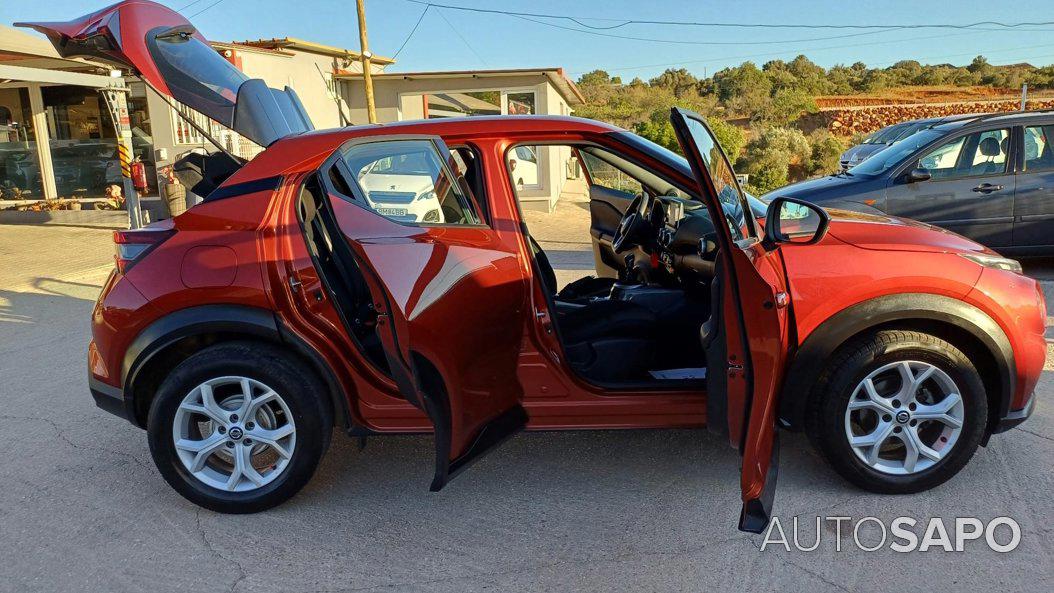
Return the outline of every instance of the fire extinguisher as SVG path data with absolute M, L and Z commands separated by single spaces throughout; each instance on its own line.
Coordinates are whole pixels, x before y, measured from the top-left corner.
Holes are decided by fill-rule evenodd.
M 148 187 L 146 168 L 143 162 L 137 158 L 131 165 L 131 176 L 133 185 L 138 192 L 144 192 Z

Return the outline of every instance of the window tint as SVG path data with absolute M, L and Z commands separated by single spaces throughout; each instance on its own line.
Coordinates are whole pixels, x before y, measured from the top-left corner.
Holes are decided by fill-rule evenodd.
M 697 149 L 700 154 L 709 173 L 715 192 L 734 241 L 752 235 L 752 229 L 747 221 L 744 210 L 745 199 L 736 181 L 734 174 L 723 153 L 712 135 L 701 122 L 693 118 L 685 118 L 688 130 Z
M 929 171 L 933 180 L 946 180 L 985 175 L 1002 174 L 1006 171 L 1010 133 L 1010 129 L 998 129 L 979 132 L 954 139 L 931 151 L 920 159 L 920 167 Z
M 583 164 L 593 184 L 631 195 L 636 195 L 642 193 L 642 185 L 635 179 L 614 166 L 587 152 L 580 151 Z
M 1054 125 L 1026 127 L 1024 137 L 1024 170 L 1029 173 L 1054 169 L 1054 149 L 1049 142 L 1054 139 Z
M 343 156 L 359 190 L 358 195 L 365 198 L 367 206 L 382 216 L 403 223 L 454 224 L 480 224 L 480 218 L 471 199 L 466 195 L 450 168 L 441 159 L 437 147 L 429 140 L 398 140 L 355 145 L 348 149 Z

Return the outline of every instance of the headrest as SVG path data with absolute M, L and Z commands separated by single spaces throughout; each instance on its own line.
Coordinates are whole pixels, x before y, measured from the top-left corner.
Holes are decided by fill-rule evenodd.
M 980 151 L 983 156 L 992 157 L 999 156 L 1001 153 L 1000 145 L 999 141 L 992 137 L 986 137 L 981 140 L 979 147 Z

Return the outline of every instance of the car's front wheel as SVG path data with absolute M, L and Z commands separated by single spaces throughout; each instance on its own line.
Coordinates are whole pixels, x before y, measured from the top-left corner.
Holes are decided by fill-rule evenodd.
M 209 347 L 183 361 L 164 379 L 152 404 L 148 420 L 150 451 L 161 474 L 177 492 L 196 504 L 217 512 L 244 513 L 261 511 L 281 503 L 297 493 L 313 474 L 331 434 L 330 415 L 323 399 L 324 389 L 310 369 L 280 349 L 266 344 L 228 343 Z
M 889 330 L 877 332 L 848 343 L 835 354 L 817 384 L 818 392 L 812 403 L 808 431 L 813 442 L 835 469 L 849 481 L 867 490 L 883 493 L 910 493 L 932 488 L 950 479 L 970 460 L 982 438 L 987 418 L 987 399 L 981 376 L 964 353 L 946 340 L 922 332 Z

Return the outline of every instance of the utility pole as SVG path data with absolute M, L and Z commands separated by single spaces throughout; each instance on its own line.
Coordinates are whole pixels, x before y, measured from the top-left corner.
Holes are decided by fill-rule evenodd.
M 371 59 L 372 55 L 368 48 L 368 44 L 365 14 L 364 0 L 356 0 L 360 41 L 361 57 L 367 107 L 368 119 L 369 123 L 377 123 L 375 106 L 373 85 L 371 69 Z

